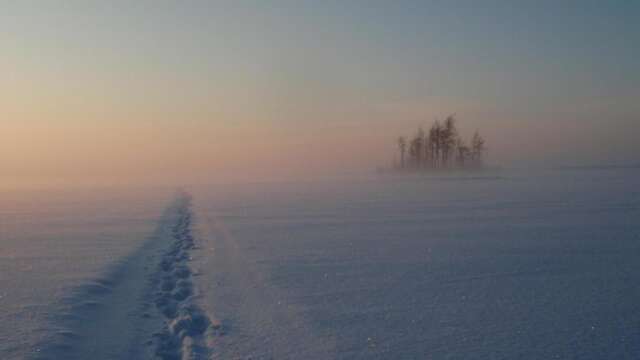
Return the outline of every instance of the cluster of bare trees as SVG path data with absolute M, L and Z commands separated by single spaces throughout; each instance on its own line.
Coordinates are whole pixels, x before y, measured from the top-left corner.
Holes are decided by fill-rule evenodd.
M 468 146 L 457 131 L 455 116 L 448 116 L 442 123 L 436 120 L 427 133 L 420 127 L 412 139 L 408 139 L 403 136 L 398 139 L 398 149 L 400 153 L 400 163 L 396 164 L 396 168 L 405 169 L 439 169 L 462 168 L 481 168 L 483 164 L 483 158 L 485 154 L 485 141 L 476 130 Z

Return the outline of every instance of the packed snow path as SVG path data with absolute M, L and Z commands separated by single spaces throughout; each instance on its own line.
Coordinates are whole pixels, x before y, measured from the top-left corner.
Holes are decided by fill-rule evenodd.
M 155 306 L 166 319 L 165 327 L 162 332 L 155 334 L 156 355 L 163 360 L 180 359 L 206 359 L 209 355 L 209 350 L 206 344 L 205 333 L 209 330 L 216 330 L 218 326 L 212 326 L 210 319 L 192 300 L 194 295 L 194 286 L 192 280 L 192 272 L 186 263 L 190 258 L 189 252 L 194 248 L 194 241 L 191 231 L 192 214 L 190 208 L 190 197 L 185 197 L 183 206 L 179 209 L 177 221 L 172 230 L 173 241 L 169 249 L 162 258 L 155 281 L 157 291 L 155 295 Z
M 102 278 L 90 281 L 77 289 L 65 299 L 68 311 L 61 314 L 55 314 L 51 320 L 54 329 L 52 337 L 37 347 L 35 359 L 159 359 L 163 360 L 184 359 L 207 359 L 210 351 L 205 340 L 209 336 L 215 336 L 217 326 L 213 326 L 209 318 L 196 304 L 197 292 L 192 281 L 193 273 L 188 264 L 195 245 L 191 230 L 192 219 L 191 198 L 187 193 L 181 193 L 160 220 L 155 232 L 142 247 L 125 259 L 116 263 Z

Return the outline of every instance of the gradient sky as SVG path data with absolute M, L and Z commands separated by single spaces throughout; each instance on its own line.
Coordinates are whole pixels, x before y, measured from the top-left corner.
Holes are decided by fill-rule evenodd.
M 0 1 L 0 181 L 4 183 L 150 182 L 228 181 L 361 171 L 388 164 L 393 158 L 397 135 L 413 133 L 417 127 L 455 112 L 462 132 L 469 135 L 478 128 L 487 139 L 492 164 L 528 166 L 640 162 L 640 1 L 230 1 L 138 1 L 132 4 L 122 1 Z

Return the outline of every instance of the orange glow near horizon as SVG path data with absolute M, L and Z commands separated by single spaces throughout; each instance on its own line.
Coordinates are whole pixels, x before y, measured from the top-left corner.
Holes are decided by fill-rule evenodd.
M 627 31 L 615 21 L 602 21 L 597 33 L 584 26 L 605 15 L 582 13 L 568 20 L 552 9 L 523 10 L 513 7 L 502 18 L 518 18 L 518 26 L 528 41 L 504 35 L 513 33 L 503 23 L 485 22 L 497 14 L 479 14 L 484 10 L 498 13 L 508 9 L 478 9 L 478 14 L 423 4 L 415 12 L 391 3 L 365 9 L 355 4 L 338 5 L 312 3 L 289 7 L 242 4 L 236 1 L 185 5 L 174 3 L 155 6 L 86 2 L 66 6 L 7 4 L 0 18 L 0 187 L 34 184 L 174 184 L 310 177 L 356 172 L 372 172 L 376 167 L 389 165 L 397 155 L 395 141 L 399 135 L 411 136 L 419 126 L 428 127 L 433 120 L 455 113 L 462 133 L 468 137 L 478 129 L 486 139 L 490 164 L 519 166 L 637 162 L 640 107 L 637 65 L 637 32 Z M 545 33 L 531 12 L 536 14 L 573 31 Z M 620 40 L 604 51 L 598 46 L 613 38 Z M 623 19 L 629 29 L 636 26 L 635 18 Z

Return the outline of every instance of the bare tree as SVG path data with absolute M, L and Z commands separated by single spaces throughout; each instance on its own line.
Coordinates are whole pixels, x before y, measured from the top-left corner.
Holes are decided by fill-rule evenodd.
M 456 161 L 457 165 L 459 168 L 463 168 L 467 166 L 468 161 L 471 155 L 471 151 L 470 149 L 461 138 L 458 138 L 456 145 Z
M 424 131 L 421 126 L 420 128 L 418 128 L 417 132 L 414 138 L 414 141 L 416 145 L 416 167 L 422 167 L 423 163 L 424 147 L 425 139 L 425 135 Z
M 433 151 L 434 147 L 432 138 L 430 133 L 429 136 L 425 136 L 424 141 L 424 166 L 427 168 L 433 168 L 434 164 L 433 163 Z
M 421 166 L 423 151 L 424 132 L 420 127 L 414 136 L 411 141 L 409 150 L 411 159 L 411 164 L 414 168 L 418 168 Z
M 476 130 L 468 146 L 458 132 L 454 115 L 449 115 L 442 124 L 437 118 L 427 133 L 420 127 L 416 133 L 409 141 L 404 137 L 399 137 L 397 142 L 400 153 L 400 169 L 410 168 L 417 169 L 421 168 L 434 169 L 453 167 L 461 168 L 474 167 L 482 167 L 486 150 L 485 141 Z
M 401 168 L 405 168 L 405 161 L 406 147 L 407 145 L 406 140 L 404 136 L 400 136 L 397 141 L 398 141 L 398 146 L 400 153 L 400 166 Z
M 455 119 L 453 115 L 449 115 L 445 120 L 441 135 L 442 147 L 442 164 L 444 168 L 449 165 L 451 155 L 455 148 L 456 143 L 458 134 L 455 123 Z
M 439 167 L 439 161 L 441 150 L 441 138 L 442 128 L 439 121 L 436 119 L 430 130 L 429 136 L 429 140 L 433 147 L 432 149 L 433 163 L 433 167 L 435 168 Z
M 473 136 L 472 141 L 472 159 L 474 166 L 480 167 L 482 166 L 484 151 L 485 153 L 485 141 L 480 135 L 478 131 L 476 131 Z

